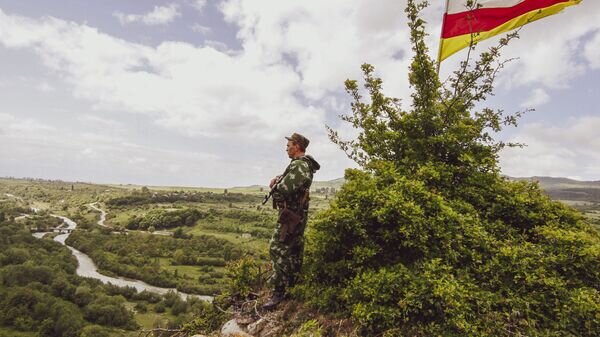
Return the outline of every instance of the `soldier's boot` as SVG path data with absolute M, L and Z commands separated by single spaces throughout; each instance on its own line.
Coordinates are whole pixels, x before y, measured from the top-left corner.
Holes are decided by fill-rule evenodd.
M 283 290 L 275 290 L 272 295 L 269 299 L 262 307 L 264 310 L 272 310 L 274 309 L 284 300 L 285 296 L 285 291 Z

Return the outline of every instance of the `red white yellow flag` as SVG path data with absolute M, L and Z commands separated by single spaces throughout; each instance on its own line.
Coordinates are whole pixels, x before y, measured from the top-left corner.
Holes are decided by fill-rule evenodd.
M 458 0 L 447 0 L 447 7 L 443 23 L 438 61 L 440 62 L 460 50 L 470 45 L 472 39 L 476 42 L 511 30 L 528 23 L 560 12 L 564 7 L 579 4 L 582 0 L 480 0 L 476 1 Z M 468 7 L 468 2 L 475 4 Z

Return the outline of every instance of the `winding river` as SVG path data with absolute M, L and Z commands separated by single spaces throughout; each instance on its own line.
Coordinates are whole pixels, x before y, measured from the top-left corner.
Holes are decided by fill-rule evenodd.
M 193 297 L 208 301 L 212 301 L 212 296 L 207 296 L 197 295 L 180 292 L 173 288 L 163 288 L 150 285 L 142 281 L 120 277 L 111 277 L 99 273 L 97 267 L 89 256 L 74 248 L 65 243 L 70 233 L 60 234 L 55 237 L 54 241 L 58 242 L 69 248 L 78 261 L 78 267 L 76 271 L 77 275 L 84 277 L 97 279 L 106 284 L 111 284 L 122 287 L 128 286 L 133 287 L 138 291 L 147 291 L 160 294 L 164 294 L 170 291 L 174 291 L 184 299 L 189 297 Z M 70 219 L 62 216 L 52 215 L 53 216 L 62 219 L 67 226 L 66 229 L 72 230 L 76 228 L 77 224 Z M 98 222 L 98 225 L 107 227 L 104 223 L 106 213 L 92 204 L 88 205 L 94 209 L 101 212 L 101 218 Z M 42 238 L 47 232 L 33 233 L 36 238 Z

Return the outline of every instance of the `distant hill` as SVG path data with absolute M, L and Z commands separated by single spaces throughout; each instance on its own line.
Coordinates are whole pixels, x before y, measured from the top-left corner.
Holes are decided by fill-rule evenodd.
M 600 203 L 600 181 L 580 181 L 568 178 L 558 177 L 532 176 L 534 177 L 508 177 L 509 179 L 518 181 L 523 180 L 534 181 L 538 182 L 540 186 L 552 199 L 564 201 L 591 202 L 596 202 Z M 329 188 L 334 188 L 337 190 L 344 184 L 344 178 L 337 178 L 337 179 L 326 181 L 317 181 L 313 182 L 312 189 Z
M 600 181 L 581 181 L 559 177 L 541 177 L 536 176 L 532 177 L 523 177 L 515 178 L 511 177 L 508 179 L 519 180 L 537 181 L 541 187 L 552 199 L 566 201 L 591 202 L 595 203 L 600 202 Z
M 508 179 L 519 181 L 520 180 L 537 181 L 542 189 L 553 199 L 564 201 L 570 204 L 577 203 L 600 203 L 600 181 L 582 181 L 560 177 L 532 176 L 534 177 L 508 177 Z M 267 185 L 253 185 L 249 186 L 242 186 L 223 188 L 190 187 L 176 186 L 147 186 L 153 190 L 180 190 L 204 192 L 222 193 L 226 190 L 230 192 L 239 193 L 264 194 L 269 190 Z M 314 181 L 311 188 L 312 191 L 324 188 L 339 190 L 344 183 L 344 177 L 326 181 Z M 25 183 L 29 181 L 70 183 L 57 180 L 50 180 L 27 178 L 16 178 L 0 177 L 0 180 L 21 181 Z M 102 184 L 108 187 L 112 187 L 130 189 L 139 189 L 143 185 Z
M 600 188 L 600 181 L 580 181 L 572 179 L 560 177 L 558 177 L 532 176 L 534 177 L 509 177 L 509 179 L 516 180 L 524 180 L 535 181 L 539 182 L 541 187 L 542 187 L 546 190 L 551 189 L 578 188 Z
M 326 188 L 338 190 L 342 186 L 344 182 L 344 178 L 338 178 L 333 180 L 325 181 L 313 181 L 311 188 L 312 191 L 324 188 Z M 264 193 L 269 190 L 268 186 L 264 185 L 265 186 L 259 185 L 252 185 L 248 186 L 238 186 L 229 188 L 229 191 L 233 192 L 250 193 Z
M 337 191 L 342 186 L 344 182 L 344 178 L 337 178 L 337 179 L 326 181 L 314 181 L 311 187 L 312 189 L 329 188 L 335 188 Z

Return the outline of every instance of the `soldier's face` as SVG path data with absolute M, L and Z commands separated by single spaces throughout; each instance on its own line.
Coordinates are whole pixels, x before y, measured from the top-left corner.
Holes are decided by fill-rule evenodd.
M 290 141 L 287 142 L 286 150 L 289 157 L 290 158 L 292 159 L 296 157 L 296 155 L 300 152 L 299 150 L 299 146 Z

